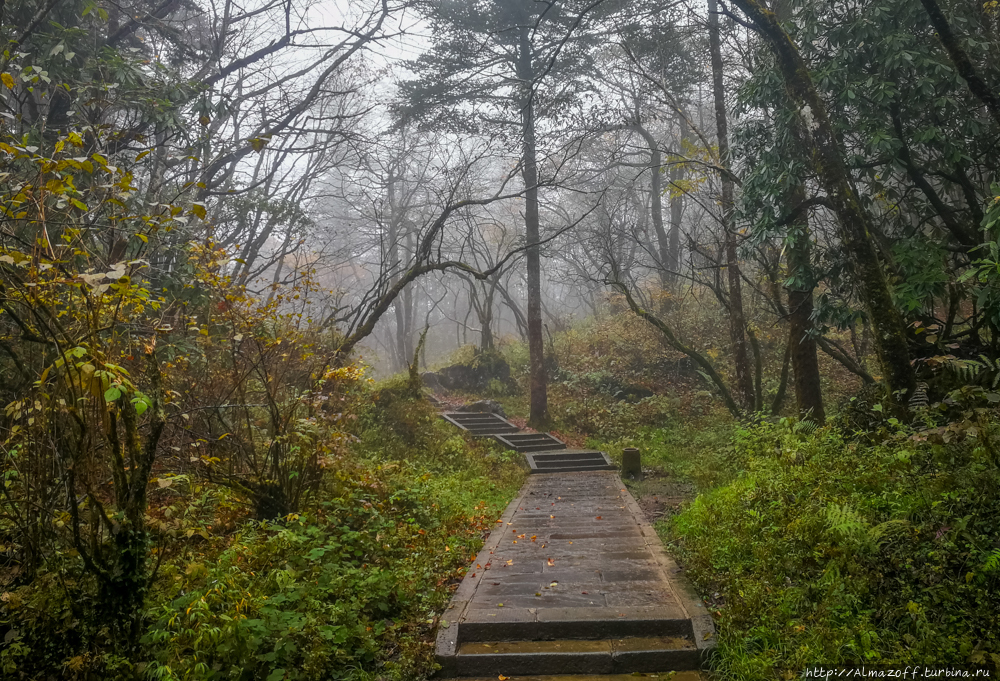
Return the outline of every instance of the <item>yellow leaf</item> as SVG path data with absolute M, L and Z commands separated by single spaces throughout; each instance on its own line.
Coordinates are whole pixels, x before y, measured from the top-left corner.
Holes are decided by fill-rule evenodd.
M 13 89 L 15 85 L 15 81 L 12 75 L 8 73 L 0 74 L 0 78 L 5 86 L 9 89 Z

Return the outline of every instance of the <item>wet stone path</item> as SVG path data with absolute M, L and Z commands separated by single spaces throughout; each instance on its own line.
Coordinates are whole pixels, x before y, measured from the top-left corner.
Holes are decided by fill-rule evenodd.
M 615 471 L 539 474 L 530 477 L 495 529 L 455 595 L 437 639 L 438 660 L 445 676 L 488 677 L 529 675 L 650 673 L 697 669 L 714 641 L 711 619 L 697 598 L 692 596 L 676 566 Z M 670 678 L 698 678 L 696 671 Z

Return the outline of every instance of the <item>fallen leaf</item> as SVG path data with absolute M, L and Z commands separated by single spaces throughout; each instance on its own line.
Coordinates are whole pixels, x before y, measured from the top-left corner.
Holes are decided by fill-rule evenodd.
M 601 520 L 602 518 L 602 516 L 596 516 L 595 519 L 597 520 Z
M 555 587 L 558 586 L 558 581 L 552 581 L 549 586 L 551 587 Z
M 496 607 L 503 607 L 503 603 L 498 603 L 498 606 Z
M 550 519 L 554 519 L 554 515 L 550 515 Z
M 541 597 L 542 594 L 539 592 L 535 592 L 535 596 L 537 597 Z
M 588 595 L 588 593 L 589 592 L 585 591 L 580 592 L 585 595 Z
M 511 559 L 509 561 L 508 559 L 506 563 L 507 565 L 511 565 L 513 564 L 513 560 Z
M 513 544 L 517 544 L 517 540 L 513 540 L 512 544 L 513 542 Z
M 536 535 L 532 535 L 531 540 L 533 542 L 535 542 L 537 538 L 537 536 Z
M 547 560 L 548 566 L 554 566 L 554 560 L 550 558 Z
M 572 544 L 574 543 L 571 541 L 569 541 L 570 546 Z
M 498 676 L 498 680 L 501 681 L 508 681 L 506 680 L 510 678 L 501 674 Z

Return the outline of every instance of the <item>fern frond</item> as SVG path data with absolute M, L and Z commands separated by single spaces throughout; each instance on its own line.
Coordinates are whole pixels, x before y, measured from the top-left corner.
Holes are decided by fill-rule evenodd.
M 925 408 L 929 407 L 929 399 L 927 394 L 928 384 L 924 382 L 919 382 L 913 394 L 909 400 L 909 405 L 910 409 Z
M 1000 571 L 1000 548 L 993 551 L 987 558 L 982 568 L 982 572 L 985 574 Z

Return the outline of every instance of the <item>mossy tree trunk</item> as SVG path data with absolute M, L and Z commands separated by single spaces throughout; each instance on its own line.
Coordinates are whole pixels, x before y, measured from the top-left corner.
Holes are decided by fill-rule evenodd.
M 875 346 L 885 382 L 890 392 L 898 396 L 897 406 L 904 405 L 915 387 L 915 375 L 910 360 L 903 319 L 893 301 L 885 275 L 874 244 L 871 218 L 861 206 L 846 165 L 843 153 L 827 114 L 826 107 L 816 90 L 805 62 L 793 41 L 779 23 L 775 14 L 754 0 L 732 0 L 742 10 L 770 45 L 776 57 L 789 96 L 799 111 L 810 146 L 812 163 L 827 194 L 827 200 L 838 217 L 839 236 L 851 262 L 854 278 L 875 332 Z

